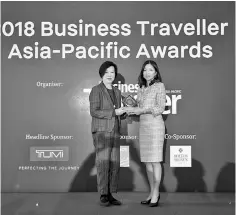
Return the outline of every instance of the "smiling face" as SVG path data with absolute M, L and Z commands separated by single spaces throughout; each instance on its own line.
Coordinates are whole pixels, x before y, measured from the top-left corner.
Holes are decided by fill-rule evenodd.
M 114 82 L 115 76 L 115 68 L 112 66 L 111 66 L 107 68 L 104 75 L 103 75 L 102 79 L 104 84 L 112 84 L 113 80 Z
M 153 80 L 157 73 L 154 68 L 151 64 L 147 64 L 144 69 L 143 72 L 143 76 L 146 81 L 149 82 Z

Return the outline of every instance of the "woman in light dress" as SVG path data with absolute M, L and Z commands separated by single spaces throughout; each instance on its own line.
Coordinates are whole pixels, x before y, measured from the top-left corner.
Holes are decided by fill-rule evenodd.
M 163 160 L 163 148 L 165 132 L 165 127 L 163 119 L 162 114 L 165 109 L 166 97 L 165 87 L 162 81 L 157 64 L 153 60 L 148 60 L 143 64 L 138 80 L 139 87 L 137 97 L 138 107 L 126 107 L 125 109 L 128 114 L 140 115 L 139 139 L 140 149 L 140 156 L 141 162 L 145 162 L 147 174 L 150 186 L 150 192 L 146 200 L 142 201 L 141 204 L 147 205 L 150 207 L 157 207 L 160 197 L 159 189 L 161 178 L 162 170 L 160 162 L 164 161 Z

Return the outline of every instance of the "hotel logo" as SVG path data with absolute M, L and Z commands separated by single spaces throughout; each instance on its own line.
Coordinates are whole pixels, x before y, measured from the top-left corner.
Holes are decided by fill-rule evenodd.
M 170 146 L 170 167 L 192 167 L 191 146 Z

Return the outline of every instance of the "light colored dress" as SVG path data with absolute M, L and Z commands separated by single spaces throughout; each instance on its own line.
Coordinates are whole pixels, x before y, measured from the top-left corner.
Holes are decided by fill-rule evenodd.
M 165 127 L 163 119 L 161 114 L 165 110 L 166 96 L 165 86 L 161 81 L 145 88 L 144 86 L 138 89 L 137 100 L 140 108 L 144 108 L 147 111 L 151 112 L 153 114 L 144 114 L 140 115 L 139 139 L 140 149 L 140 154 L 141 162 L 159 162 L 163 161 L 163 148 L 165 131 Z

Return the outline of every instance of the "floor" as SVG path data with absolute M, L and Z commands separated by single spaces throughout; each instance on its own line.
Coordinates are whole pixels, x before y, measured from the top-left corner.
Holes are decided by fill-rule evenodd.
M 113 196 L 121 200 L 123 204 L 119 206 L 101 207 L 98 202 L 99 197 L 98 193 L 90 192 L 85 193 L 2 193 L 1 198 L 1 214 L 4 215 L 122 215 L 166 215 L 235 215 L 235 193 L 161 193 L 160 206 L 155 208 L 151 208 L 140 204 L 140 201 L 146 197 L 146 193 L 138 192 L 121 192 Z

